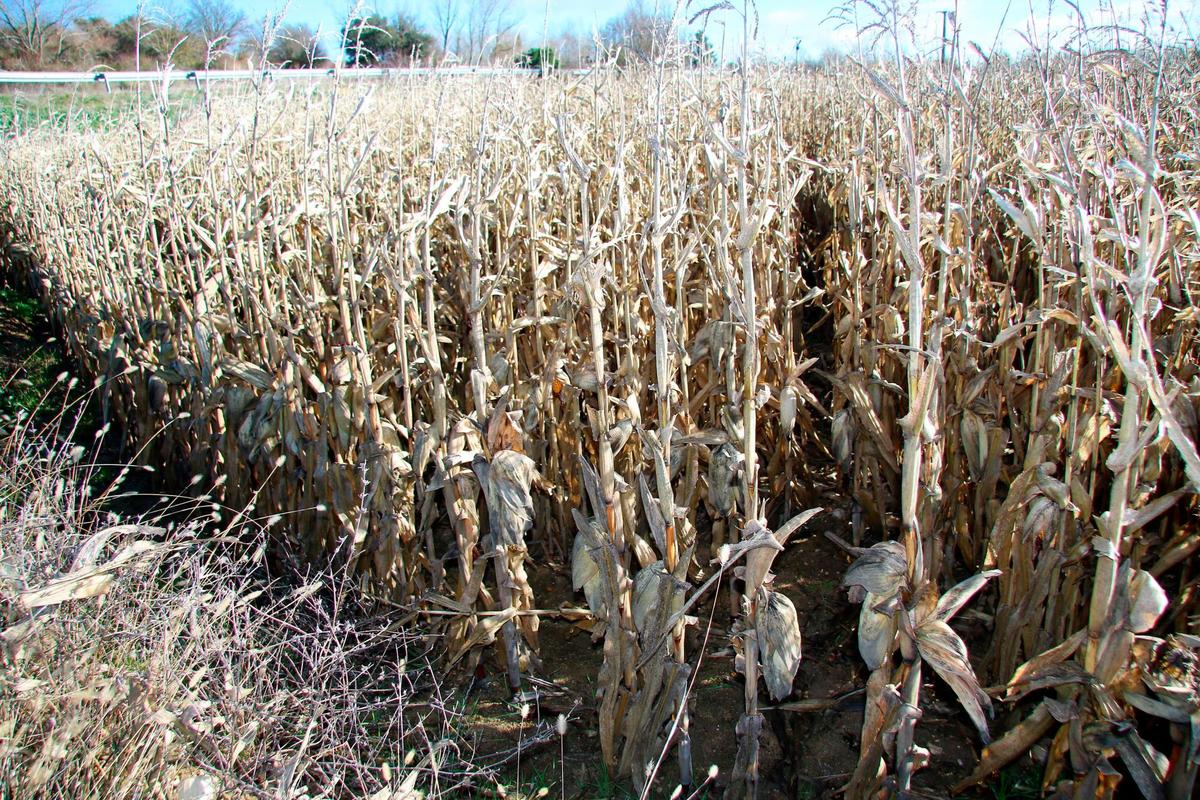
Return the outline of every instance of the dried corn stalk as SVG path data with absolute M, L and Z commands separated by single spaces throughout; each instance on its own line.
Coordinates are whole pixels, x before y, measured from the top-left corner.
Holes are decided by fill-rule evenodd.
M 0 144 L 0 233 L 9 265 L 34 276 L 80 366 L 103 379 L 103 405 L 128 450 L 182 486 L 197 476 L 225 506 L 279 520 L 276 552 L 348 573 L 371 595 L 456 609 L 445 621 L 452 652 L 471 665 L 499 637 L 514 685 L 533 653 L 526 549 L 567 557 L 605 645 L 600 728 L 605 757 L 635 777 L 673 741 L 686 744 L 684 678 L 697 656 L 679 647 L 696 575 L 689 552 L 732 552 L 827 488 L 847 494 L 855 545 L 883 540 L 903 554 L 903 579 L 864 586 L 859 631 L 870 699 L 858 787 L 877 784 L 884 751 L 901 751 L 905 781 L 924 756 L 910 744 L 922 664 L 940 664 L 975 715 L 987 713 L 935 601 L 959 576 L 996 571 L 993 646 L 975 664 L 987 684 L 1002 684 L 1042 656 L 1086 677 L 1030 698 L 1030 717 L 987 749 L 988 766 L 1056 730 L 1052 763 L 1077 765 L 1084 795 L 1112 763 L 1157 782 L 1161 760 L 1130 736 L 1071 747 L 1069 729 L 1142 719 L 1096 699 L 1093 680 L 1121 704 L 1160 702 L 1173 690 L 1121 683 L 1155 660 L 1149 640 L 1196 633 L 1190 560 L 1200 548 L 1196 512 L 1200 262 L 1195 85 L 1187 58 L 1156 49 L 1157 60 L 1081 50 L 1033 65 L 899 62 L 743 73 L 664 67 L 533 83 L 514 76 L 408 79 L 404 84 L 214 93 L 202 114 L 121 123 L 112 132 L 36 131 Z M 796 653 L 786 604 L 765 581 L 737 595 L 745 669 L 781 692 Z M 1156 608 L 1149 574 L 1170 602 L 1148 632 L 1123 623 L 1122 603 Z M 758 684 L 748 679 L 743 768 L 749 778 Z M 1166 791 L 1181 792 L 1194 761 L 1170 752 Z M 545 478 L 546 494 L 530 489 L 521 455 Z M 1183 734 L 1180 711 L 1152 706 Z

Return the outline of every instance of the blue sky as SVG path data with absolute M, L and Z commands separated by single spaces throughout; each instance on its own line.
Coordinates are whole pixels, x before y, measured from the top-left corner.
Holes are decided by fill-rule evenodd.
M 1029 31 L 1033 20 L 1043 42 L 1048 30 L 1053 43 L 1065 41 L 1074 22 L 1074 12 L 1060 0 L 916 0 L 916 36 L 919 46 L 935 51 L 941 32 L 941 11 L 958 8 L 962 41 L 975 41 L 988 50 L 998 34 L 1001 48 L 1015 53 L 1025 48 L 1021 33 Z M 840 28 L 825 19 L 839 0 L 760 0 L 757 5 L 760 22 L 755 50 L 773 57 L 817 57 L 828 49 L 852 49 L 855 36 L 850 28 Z M 567 27 L 586 35 L 626 9 L 627 0 L 583 2 L 566 0 L 508 0 L 526 42 L 537 42 L 546 26 L 552 34 Z M 288 6 L 287 19 L 335 31 L 354 4 L 353 0 L 293 0 Z M 1115 20 L 1136 27 L 1149 6 L 1157 7 L 1157 0 L 1078 0 L 1091 26 Z M 386 15 L 401 11 L 433 28 L 433 0 L 378 0 L 365 6 Z M 1200 34 L 1200 0 L 1169 0 L 1168 23 L 1180 33 Z M 740 21 L 728 11 L 713 15 L 708 38 L 719 47 L 723 29 L 719 21 L 726 21 L 726 53 L 740 51 L 739 37 Z M 96 0 L 96 12 L 116 20 L 134 12 L 138 0 Z M 253 18 L 260 18 L 269 10 L 283 8 L 283 2 L 253 2 L 249 0 L 229 0 Z M 148 10 L 170 13 L 182 6 L 181 0 L 146 0 Z M 711 5 L 713 0 L 693 0 L 693 9 Z M 657 0 L 669 12 L 674 0 Z M 643 0 L 646 7 L 653 8 L 656 0 Z

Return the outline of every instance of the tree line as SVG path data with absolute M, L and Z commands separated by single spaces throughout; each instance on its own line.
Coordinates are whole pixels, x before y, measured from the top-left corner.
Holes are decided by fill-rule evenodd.
M 701 31 L 672 41 L 670 19 L 649 9 L 644 0 L 636 0 L 598 30 L 581 33 L 567 29 L 526 41 L 513 0 L 433 0 L 429 26 L 409 14 L 352 14 L 337 31 L 318 31 L 310 25 L 272 17 L 254 21 L 227 0 L 185 0 L 173 14 L 140 11 L 116 22 L 92 13 L 91 0 L 0 0 L 0 68 L 11 70 L 157 69 L 168 64 L 179 69 L 234 68 L 266 64 L 283 69 L 331 66 L 340 61 L 346 66 L 402 66 L 447 63 L 487 64 L 508 63 L 536 68 L 588 66 L 602 56 L 624 63 L 655 60 L 671 43 L 684 46 L 690 62 L 715 61 L 715 50 Z

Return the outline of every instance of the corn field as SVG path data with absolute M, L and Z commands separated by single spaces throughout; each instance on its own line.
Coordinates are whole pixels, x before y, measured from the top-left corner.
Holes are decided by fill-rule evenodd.
M 613 772 L 640 790 L 658 781 L 698 788 L 688 716 L 704 603 L 734 616 L 729 642 L 745 687 L 736 762 L 719 765 L 728 796 L 762 796 L 759 744 L 765 713 L 797 691 L 801 623 L 793 600 L 773 586 L 772 562 L 798 531 L 830 532 L 843 552 L 848 601 L 856 603 L 865 705 L 858 764 L 842 783 L 849 798 L 908 793 L 915 773 L 938 758 L 914 743 L 927 693 L 948 688 L 977 732 L 978 760 L 958 788 L 973 786 L 1037 749 L 1044 791 L 1059 797 L 1113 797 L 1119 783 L 1152 798 L 1191 798 L 1200 757 L 1199 525 L 1200 323 L 1200 75 L 1194 55 L 1159 47 L 1139 54 L 1062 55 L 964 66 L 909 61 L 731 72 L 673 63 L 560 77 L 406 78 L 375 86 L 261 86 L 212 93 L 184 116 L 134 115 L 111 131 L 34 131 L 0 145 L 6 268 L 32 274 L 74 358 L 101 386 L 104 412 L 126 439 L 126 453 L 173 481 L 273 519 L 275 558 L 343 573 L 369 598 L 410 608 L 442 635 L 447 661 L 465 673 L 491 660 L 519 698 L 539 669 L 539 621 L 556 613 L 588 631 L 604 659 L 594 684 L 598 749 Z M 569 565 L 575 596 L 536 596 L 529 574 L 549 563 Z M 966 607 L 988 630 L 966 642 L 949 622 Z

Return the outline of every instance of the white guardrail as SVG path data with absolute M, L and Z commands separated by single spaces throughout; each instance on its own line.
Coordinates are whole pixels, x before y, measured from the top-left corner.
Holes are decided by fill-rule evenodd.
M 277 80 L 352 78 L 394 78 L 418 75 L 539 75 L 537 68 L 448 66 L 431 68 L 345 68 L 250 70 L 209 70 L 42 72 L 0 71 L 0 85 L 75 84 L 97 83 L 106 85 L 143 82 L 155 83 L 184 81 L 197 83 L 221 81 L 266 79 Z M 569 73 L 583 72 L 579 70 L 564 70 Z

